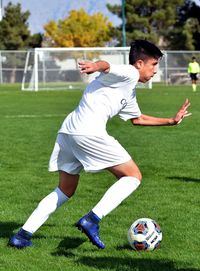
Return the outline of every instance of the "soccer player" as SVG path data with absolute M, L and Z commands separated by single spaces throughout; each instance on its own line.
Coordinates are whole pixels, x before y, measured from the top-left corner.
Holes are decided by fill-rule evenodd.
M 188 65 L 188 72 L 190 76 L 192 84 L 192 89 L 195 93 L 196 92 L 197 84 L 197 74 L 200 73 L 200 67 L 197 61 L 196 60 L 196 59 L 193 55 L 192 60 Z
M 77 108 L 67 116 L 58 132 L 54 148 L 49 163 L 49 171 L 59 171 L 59 183 L 57 188 L 43 199 L 19 231 L 9 239 L 9 245 L 19 248 L 27 247 L 32 245 L 32 236 L 56 209 L 71 198 L 75 192 L 79 181 L 79 176 L 82 169 L 91 172 L 97 172 L 105 169 L 113 174 L 116 179 L 116 181 L 106 192 L 100 200 L 89 213 L 82 217 L 76 224 L 77 228 L 87 235 L 90 241 L 100 249 L 104 249 L 105 246 L 99 235 L 99 222 L 114 209 L 134 191 L 138 188 L 142 179 L 141 173 L 138 167 L 129 154 L 118 141 L 108 134 L 106 130 L 106 124 L 109 119 L 116 115 L 125 121 L 129 120 L 134 125 L 156 126 L 167 125 L 171 126 L 179 124 L 183 119 L 189 115 L 188 110 L 190 104 L 187 98 L 174 117 L 164 118 L 149 116 L 141 113 L 136 97 L 136 93 L 135 88 L 138 82 L 147 82 L 156 74 L 158 63 L 162 55 L 161 51 L 153 44 L 145 40 L 136 40 L 131 44 L 129 56 L 129 65 L 112 65 L 105 61 L 98 61 L 94 62 L 84 61 L 79 62 L 80 73 L 88 73 L 101 72 L 87 87 Z

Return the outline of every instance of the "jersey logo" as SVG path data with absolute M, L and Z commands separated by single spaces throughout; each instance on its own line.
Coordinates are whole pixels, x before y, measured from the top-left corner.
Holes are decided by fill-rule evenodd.
M 120 103 L 121 103 L 122 107 L 123 110 L 126 106 L 127 104 L 127 103 L 126 99 L 122 99 Z

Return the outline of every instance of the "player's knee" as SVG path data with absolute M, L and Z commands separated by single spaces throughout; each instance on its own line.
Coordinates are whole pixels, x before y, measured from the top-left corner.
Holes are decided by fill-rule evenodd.
M 142 175 L 140 171 L 141 170 L 136 170 L 138 171 L 134 171 L 131 175 L 131 176 L 137 178 L 141 183 L 142 179 Z
M 142 179 L 142 175 L 139 169 L 137 170 L 133 169 L 135 170 L 130 170 L 128 173 L 127 171 L 125 175 L 122 176 L 126 177 L 125 176 L 133 177 L 137 178 L 141 183 Z
M 141 173 L 139 168 L 134 163 L 133 162 L 129 168 L 129 171 L 127 173 L 130 175 L 128 176 L 136 177 L 141 183 L 142 179 L 142 173 Z
M 139 172 L 136 177 L 141 183 L 142 180 L 142 176 L 141 172 Z

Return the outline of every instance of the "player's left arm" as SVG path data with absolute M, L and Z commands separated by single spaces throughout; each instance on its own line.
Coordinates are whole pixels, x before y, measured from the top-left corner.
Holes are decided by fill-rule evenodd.
M 110 64 L 108 62 L 101 60 L 95 62 L 82 60 L 78 62 L 78 65 L 81 73 L 92 74 L 90 73 L 99 72 L 103 72 L 108 73 L 110 69 Z
M 184 118 L 189 116 L 192 114 L 188 112 L 189 105 L 190 107 L 190 103 L 187 98 L 176 114 L 175 117 L 169 118 L 162 118 L 150 116 L 142 114 L 140 117 L 131 119 L 131 120 L 134 125 L 151 126 L 159 126 L 176 125 L 180 123 Z

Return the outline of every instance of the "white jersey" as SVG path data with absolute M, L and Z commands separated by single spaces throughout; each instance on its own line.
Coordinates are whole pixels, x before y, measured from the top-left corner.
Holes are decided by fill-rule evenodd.
M 58 133 L 63 133 L 75 135 L 100 135 L 107 134 L 106 129 L 106 124 L 109 119 L 118 114 L 121 119 L 126 120 L 139 117 L 141 114 L 136 98 L 135 87 L 139 79 L 139 72 L 133 65 L 110 65 L 110 69 L 109 73 L 100 73 L 87 87 L 77 108 L 67 116 L 62 125 Z

